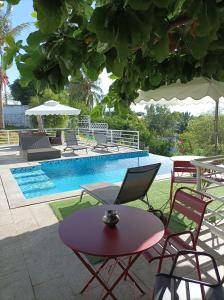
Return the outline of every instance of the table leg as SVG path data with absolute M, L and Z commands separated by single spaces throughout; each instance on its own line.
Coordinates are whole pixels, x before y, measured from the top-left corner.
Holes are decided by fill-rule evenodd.
M 128 274 L 126 267 L 125 269 L 125 265 L 124 267 L 120 261 L 118 261 L 118 265 L 124 270 L 122 271 L 126 271 L 126 272 L 125 276 L 130 278 L 131 280 L 139 290 L 143 295 L 145 293 L 139 285 L 129 273 Z M 132 260 L 129 260 L 129 264 L 130 262 Z
M 141 254 L 142 253 L 139 253 L 135 255 L 132 260 L 128 260 L 128 264 L 125 268 L 120 262 L 120 265 L 118 261 L 119 266 L 121 267 L 123 271 L 120 275 L 111 286 L 108 290 L 108 288 L 106 289 L 107 291 L 105 295 L 103 296 L 102 300 L 106 299 L 109 295 L 111 295 L 112 290 L 115 288 L 122 278 L 123 277 L 126 275 L 127 276 L 135 283 L 136 283 L 132 276 L 128 273 L 128 271 L 137 259 Z M 139 285 L 136 285 L 140 290 L 144 295 L 144 292 L 140 287 Z
M 109 289 L 102 279 L 98 275 L 102 269 L 111 258 L 106 258 L 106 259 L 102 265 L 95 271 L 95 269 L 89 264 L 86 261 L 78 252 L 73 251 L 76 255 L 82 262 L 93 276 L 91 278 L 81 291 L 80 293 L 83 293 L 87 288 L 92 281 L 96 278 L 101 284 L 105 289 L 107 291 L 107 295 L 110 295 L 114 300 L 118 299 L 113 295 L 112 290 Z

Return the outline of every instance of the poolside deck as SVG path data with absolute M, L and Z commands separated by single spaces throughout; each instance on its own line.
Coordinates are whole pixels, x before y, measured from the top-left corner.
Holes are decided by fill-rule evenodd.
M 70 250 L 61 243 L 58 234 L 58 221 L 47 203 L 43 203 L 14 209 L 10 209 L 2 182 L 0 182 L 0 295 L 1 300 L 11 299 L 16 300 L 42 300 L 99 299 L 102 292 L 102 290 L 97 283 L 93 284 L 83 296 L 78 293 L 90 275 Z M 142 284 L 146 291 L 145 295 L 141 296 L 129 280 L 123 282 L 117 287 L 116 292 L 118 299 L 151 299 L 153 283 L 156 272 L 156 263 L 149 264 L 141 257 L 133 267 L 133 271 L 138 279 Z M 208 252 L 216 257 L 222 277 L 224 274 L 224 240 L 218 238 L 212 234 L 204 226 L 199 239 L 198 249 Z M 0 175 L 10 167 L 21 166 L 28 163 L 23 161 L 18 155 L 18 147 L 14 146 L 10 147 L 0 147 Z M 179 273 L 183 275 L 193 274 L 193 262 L 182 259 L 179 266 Z M 204 272 L 204 276 L 209 278 L 215 274 L 211 269 L 211 264 L 206 259 L 201 262 Z M 164 264 L 164 271 L 168 271 L 170 267 L 170 261 Z

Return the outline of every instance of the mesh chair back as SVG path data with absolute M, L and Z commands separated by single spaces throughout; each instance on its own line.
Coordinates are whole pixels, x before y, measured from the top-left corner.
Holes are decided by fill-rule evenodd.
M 186 218 L 194 224 L 194 235 L 195 243 L 197 243 L 197 241 L 200 230 L 206 209 L 207 205 L 212 201 L 211 197 L 207 196 L 205 196 L 201 193 L 192 189 L 184 187 L 182 187 L 177 190 L 174 197 L 169 216 L 167 226 L 169 223 L 172 215 L 175 213 L 181 214 L 182 216 Z
M 129 168 L 127 171 L 120 190 L 116 200 L 114 204 L 121 204 L 125 203 L 139 199 L 143 199 L 146 195 L 157 174 L 159 169 L 161 165 L 162 164 L 159 163 L 155 164 L 133 168 Z
M 66 131 L 65 130 L 64 135 L 65 142 L 67 146 L 78 145 L 78 142 L 75 134 L 74 131 Z
M 106 134 L 101 132 L 102 133 L 96 132 L 94 135 L 94 136 L 96 140 L 97 144 L 106 144 L 107 142 L 107 138 Z
M 20 139 L 20 143 L 22 150 L 35 149 L 47 148 L 51 148 L 51 145 L 48 137 L 44 136 L 32 135 L 30 136 L 21 136 Z

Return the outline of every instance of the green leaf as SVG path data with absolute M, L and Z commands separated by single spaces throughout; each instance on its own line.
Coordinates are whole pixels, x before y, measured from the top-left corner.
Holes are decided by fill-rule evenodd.
M 107 6 L 100 7 L 95 9 L 90 20 L 88 27 L 89 30 L 95 33 L 100 42 L 105 42 L 112 41 L 113 39 L 113 35 L 112 28 L 110 28 L 108 24 L 109 18 L 108 14 L 110 9 L 110 6 L 107 5 Z
M 45 34 L 40 31 L 36 31 L 34 32 L 33 32 L 29 35 L 27 39 L 27 43 L 32 47 L 34 47 L 39 46 L 42 42 L 46 40 L 47 37 L 49 37 L 49 34 Z
M 16 45 L 15 41 L 12 35 L 11 34 L 7 34 L 5 38 L 5 42 L 10 46 L 8 47 L 15 47 Z
M 127 2 L 131 7 L 131 8 L 135 10 L 139 10 L 143 11 L 148 10 L 151 5 L 151 1 L 145 0 L 137 0 L 139 1 L 133 0 L 128 0 Z
M 107 73 L 112 72 L 115 76 L 120 77 L 123 75 L 124 68 L 126 63 L 126 61 L 124 61 L 120 62 L 118 58 L 117 53 L 115 48 L 113 48 L 105 54 L 106 56 L 106 61 Z
M 152 44 L 151 52 L 152 54 L 159 63 L 163 62 L 167 57 L 168 59 L 169 53 L 169 41 L 167 33 L 165 33 L 153 46 Z
M 215 2 L 209 1 L 207 2 L 203 2 L 200 9 L 198 16 L 198 25 L 196 29 L 197 36 L 198 36 L 202 37 L 210 34 L 217 25 L 218 20 L 217 11 L 216 5 Z
M 152 86 L 156 87 L 160 85 L 162 78 L 162 74 L 158 72 L 154 74 L 149 77 L 149 80 Z
M 13 5 L 17 5 L 20 1 L 21 0 L 7 0 L 8 3 Z
M 210 42 L 209 37 L 204 37 L 190 38 L 190 37 L 184 42 L 187 44 L 188 48 L 192 54 L 195 59 L 200 59 L 206 55 L 207 53 L 208 48 L 210 44 Z
M 40 29 L 43 33 L 51 33 L 61 26 L 65 18 L 63 8 L 63 1 L 61 0 L 53 0 L 55 1 L 49 0 L 34 0 L 34 7 L 37 13 L 38 24 Z
M 174 3 L 176 0 L 153 0 L 153 4 L 158 7 L 161 8 L 166 8 L 170 5 Z
M 32 17 L 36 19 L 37 19 L 37 12 L 35 11 L 34 10 L 31 14 Z

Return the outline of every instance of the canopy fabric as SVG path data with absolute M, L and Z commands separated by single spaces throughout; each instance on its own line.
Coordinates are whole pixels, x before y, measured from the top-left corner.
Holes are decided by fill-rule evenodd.
M 203 77 L 199 77 L 192 80 L 186 83 L 181 83 L 179 80 L 175 83 L 168 85 L 161 86 L 160 88 L 154 90 L 150 90 L 145 92 L 143 91 L 139 91 L 139 97 L 134 101 L 139 103 L 149 102 L 153 100 L 161 102 L 165 100 L 170 101 L 174 104 L 179 104 L 178 101 L 183 100 L 190 97 L 190 101 L 196 100 L 200 100 L 208 96 L 214 100 L 216 104 L 215 109 L 214 135 L 215 139 L 214 141 L 215 147 L 215 152 L 217 152 L 218 142 L 218 120 L 219 102 L 220 98 L 224 96 L 224 82 L 217 81 L 212 79 L 210 79 Z
M 224 96 L 224 82 L 220 82 L 215 80 L 202 77 L 198 77 L 193 79 L 193 80 L 186 83 L 182 83 L 179 81 L 173 84 L 161 86 L 161 87 L 154 90 L 150 90 L 145 92 L 143 91 L 138 91 L 139 95 L 135 102 L 140 102 L 142 101 L 147 102 L 151 100 L 158 101 L 164 99 L 168 101 L 172 100 L 172 104 L 175 105 L 175 100 L 183 100 L 189 97 L 195 100 L 199 100 L 207 96 L 211 97 L 215 101 L 219 101 L 220 97 Z
M 50 100 L 39 106 L 35 107 L 34 107 L 25 111 L 25 115 L 30 115 L 28 116 L 34 115 L 38 116 L 53 115 L 78 115 L 80 114 L 80 110 L 69 106 L 63 105 L 54 100 Z

